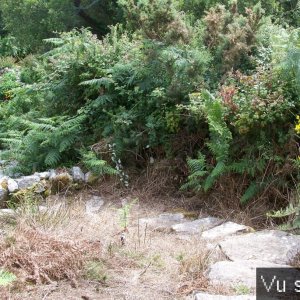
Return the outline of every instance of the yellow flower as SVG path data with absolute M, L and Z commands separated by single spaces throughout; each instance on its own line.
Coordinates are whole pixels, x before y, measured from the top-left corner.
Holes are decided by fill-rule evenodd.
M 298 123 L 294 126 L 296 127 L 294 128 L 296 133 L 299 134 L 300 134 L 300 116 L 298 115 L 296 116 L 297 122 Z

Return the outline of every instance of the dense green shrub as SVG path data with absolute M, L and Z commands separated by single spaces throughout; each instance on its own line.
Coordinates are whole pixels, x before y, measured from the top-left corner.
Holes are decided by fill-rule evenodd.
M 148 0 L 132 0 L 128 1 L 124 0 L 119 0 L 119 2 L 122 6 L 124 10 L 124 14 L 127 21 L 127 25 L 130 30 L 136 32 L 143 34 L 146 38 L 170 43 L 175 42 L 188 42 L 190 35 L 190 29 L 184 21 L 183 15 L 176 8 L 174 1 L 164 0 L 156 0 L 152 1 Z
M 19 70 L 17 69 L 11 69 L 7 71 L 6 72 L 5 70 L 0 79 L 0 102 L 7 101 L 9 101 L 13 96 L 13 89 L 20 86 L 20 81 L 19 76 L 20 78 Z M 11 67 L 11 64 L 10 66 L 6 65 L 2 65 L 2 67 Z M 4 62 L 0 60 L 0 64 Z M 14 62 L 12 59 L 11 63 L 13 64 Z
M 136 156 L 145 159 L 156 156 L 175 157 L 182 161 L 189 157 L 190 176 L 186 186 L 206 191 L 216 186 L 226 177 L 242 181 L 238 195 L 244 204 L 260 191 L 264 194 L 273 187 L 284 193 L 292 187 L 292 178 L 298 176 L 297 159 L 297 137 L 294 131 L 296 117 L 299 113 L 300 75 L 299 29 L 287 26 L 297 24 L 296 18 L 288 22 L 288 16 L 298 11 L 293 0 L 289 9 L 284 1 L 204 1 L 200 0 L 182 1 L 159 0 L 101 1 L 39 1 L 19 0 L 13 4 L 5 0 L 0 5 L 6 29 L 16 38 L 7 37 L 0 40 L 0 64 L 11 67 L 0 76 L 0 145 L 6 157 L 19 162 L 22 172 L 68 164 L 80 161 L 95 173 L 117 174 L 128 185 L 125 167 L 137 164 Z M 47 38 L 43 54 L 25 56 L 20 44 L 39 51 L 42 38 Z M 92 31 L 84 28 L 60 33 L 54 38 L 52 31 L 66 31 L 78 24 L 85 24 L 93 22 Z M 109 33 L 104 36 L 109 24 L 123 22 L 109 28 Z M 95 145 L 101 145 L 102 151 L 95 151 Z
M 7 146 L 5 151 L 2 152 L 2 156 L 8 159 L 15 160 L 19 163 L 17 170 L 25 173 L 29 173 L 44 168 L 57 166 L 60 161 L 69 162 L 75 161 L 78 157 L 78 150 L 75 146 L 80 147 L 80 137 L 82 136 L 81 125 L 84 117 L 78 116 L 75 118 L 60 117 L 38 119 L 33 121 L 26 120 L 16 117 L 10 117 L 9 122 L 12 126 L 12 129 L 6 131 L 6 137 L 1 139 L 5 147 Z
M 251 75 L 245 75 L 239 72 L 229 73 L 225 82 L 220 88 L 216 98 L 205 92 L 198 94 L 192 95 L 192 102 L 187 108 L 192 114 L 205 119 L 209 126 L 210 138 L 198 159 L 190 159 L 188 162 L 191 172 L 188 183 L 182 187 L 202 188 L 206 191 L 211 188 L 221 176 L 228 174 L 241 174 L 249 185 L 241 199 L 245 203 L 259 192 L 272 184 L 279 186 L 280 182 L 290 183 L 291 189 L 293 185 L 292 176 L 296 176 L 298 170 L 291 162 L 297 155 L 297 148 L 293 146 L 294 136 L 291 126 L 295 119 L 295 115 L 299 109 L 299 99 L 286 91 L 289 83 L 281 79 L 279 74 L 270 66 L 260 67 Z
M 1 37 L 0 35 L 0 58 L 7 57 L 7 56 L 18 57 L 23 57 L 26 53 L 26 47 L 21 47 L 19 42 L 15 37 L 11 36 L 5 36 Z
M 17 115 L 20 108 L 25 101 L 31 105 L 30 110 L 22 112 L 22 119 L 28 118 L 27 127 L 16 128 L 16 122 L 12 118 L 8 120 L 3 117 L 11 130 L 22 130 L 22 134 L 17 134 L 22 144 L 15 144 L 12 139 L 2 140 L 11 143 L 12 154 L 25 155 L 15 157 L 31 167 L 36 164 L 39 169 L 63 161 L 65 157 L 77 159 L 73 150 L 65 155 L 58 155 L 62 152 L 60 143 L 67 139 L 69 132 L 64 130 L 61 126 L 78 115 L 86 116 L 77 129 L 70 133 L 70 144 L 63 151 L 71 150 L 73 143 L 73 136 L 77 137 L 83 148 L 104 138 L 111 138 L 116 145 L 116 152 L 122 156 L 127 149 L 138 153 L 147 146 L 152 147 L 165 144 L 169 135 L 176 133 L 177 125 L 171 125 L 177 105 L 188 101 L 188 94 L 197 88 L 203 79 L 202 75 L 205 71 L 210 56 L 202 47 L 196 48 L 185 44 L 174 46 L 155 41 L 140 39 L 136 36 L 130 37 L 117 27 L 101 42 L 87 30 L 77 31 L 62 34 L 60 38 L 47 40 L 54 45 L 54 49 L 43 55 L 36 67 L 32 69 L 31 73 L 38 73 L 37 80 L 34 84 L 26 84 L 20 89 L 16 91 L 16 95 L 3 111 L 17 109 L 12 115 Z M 60 131 L 67 132 L 53 144 L 56 134 Z M 45 147 L 52 148 L 50 160 Z M 58 124 L 52 125 L 53 119 L 60 120 Z M 40 131 L 40 126 L 45 126 L 46 130 Z M 35 148 L 35 155 L 29 153 Z M 62 111 L 66 117 L 61 119 Z M 40 117 L 44 118 L 40 125 Z M 180 122 L 177 116 L 176 122 Z M 31 149 L 28 153 L 25 149 Z M 14 135 L 14 131 L 9 132 Z
M 40 47 L 43 39 L 52 35 L 54 31 L 63 31 L 71 28 L 77 23 L 74 17 L 75 13 L 72 4 L 68 1 L 55 0 L 47 1 L 43 1 L 19 0 L 15 1 L 3 0 L 0 5 L 2 16 L 5 26 L 9 33 L 16 37 L 22 46 L 29 47 L 32 49 L 36 49 Z

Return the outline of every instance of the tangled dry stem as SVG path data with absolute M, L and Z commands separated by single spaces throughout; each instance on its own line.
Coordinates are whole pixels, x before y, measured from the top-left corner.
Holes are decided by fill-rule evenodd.
M 80 241 L 75 242 L 51 236 L 47 233 L 31 228 L 17 228 L 10 237 L 0 241 L 0 265 L 7 270 L 16 274 L 19 280 L 32 282 L 36 284 L 45 283 L 51 283 L 58 280 L 67 279 L 72 281 L 76 281 L 87 258 L 98 258 L 100 251 L 100 247 L 99 242 Z

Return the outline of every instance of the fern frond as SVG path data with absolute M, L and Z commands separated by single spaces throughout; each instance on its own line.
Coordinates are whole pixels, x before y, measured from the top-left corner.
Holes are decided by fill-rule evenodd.
M 214 169 L 212 171 L 210 175 L 211 176 L 215 178 L 216 178 L 223 174 L 226 170 L 226 166 L 224 162 L 223 161 L 219 161 L 221 162 L 218 162 Z
M 59 152 L 62 152 L 71 147 L 71 145 L 73 145 L 76 140 L 76 136 L 74 135 L 69 135 L 62 139 L 62 140 L 59 145 Z
M 199 192 L 202 188 L 201 182 L 200 184 L 198 177 L 197 179 L 193 178 L 195 179 L 188 178 L 190 179 L 185 183 L 182 186 L 181 184 L 180 190 L 184 191 L 187 190 L 193 190 L 197 192 Z
M 262 187 L 262 183 L 252 182 L 246 190 L 240 200 L 242 204 L 245 204 L 254 197 L 258 194 Z
M 104 174 L 111 175 L 117 175 L 118 173 L 118 171 L 112 167 L 104 160 L 98 159 L 97 155 L 93 152 L 91 151 L 87 151 L 89 152 L 83 152 L 82 156 L 83 156 L 82 162 L 84 163 L 87 168 L 95 174 L 98 175 L 106 175 Z
M 55 166 L 59 161 L 61 157 L 60 152 L 56 149 L 51 149 L 47 154 L 45 158 L 45 165 L 50 166 Z
M 114 83 L 113 79 L 107 77 L 103 77 L 101 78 L 96 78 L 89 80 L 81 82 L 79 85 L 81 85 L 86 86 L 84 85 L 90 86 L 94 86 L 99 87 L 103 86 L 103 87 L 107 88 L 111 87 L 109 86 Z

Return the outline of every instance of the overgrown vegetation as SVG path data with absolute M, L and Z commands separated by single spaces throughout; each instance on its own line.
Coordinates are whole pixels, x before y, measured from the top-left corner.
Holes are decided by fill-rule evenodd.
M 256 197 L 266 198 L 271 205 L 276 202 L 276 209 L 289 204 L 287 200 L 299 178 L 298 122 L 300 87 L 300 60 L 299 1 L 220 1 L 143 0 L 117 1 L 38 1 L 19 0 L 15 2 L 2 1 L 0 7 L 1 15 L 0 64 L 1 70 L 0 93 L 0 132 L 2 155 L 6 159 L 18 161 L 18 170 L 23 173 L 82 162 L 87 168 L 97 174 L 117 174 L 125 185 L 129 186 L 126 168 L 144 168 L 148 162 L 166 158 L 173 162 L 186 162 L 191 172 L 182 188 L 191 188 L 201 193 L 218 188 L 224 178 L 230 178 L 237 183 L 234 200 L 245 204 Z M 183 170 L 182 164 L 175 167 Z M 187 176 L 183 171 L 179 176 Z

